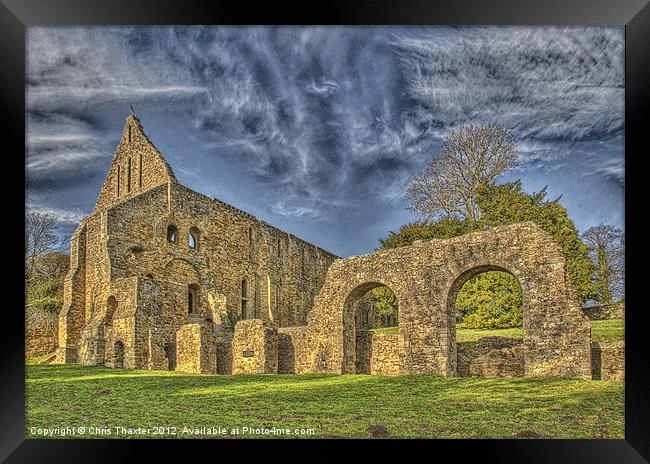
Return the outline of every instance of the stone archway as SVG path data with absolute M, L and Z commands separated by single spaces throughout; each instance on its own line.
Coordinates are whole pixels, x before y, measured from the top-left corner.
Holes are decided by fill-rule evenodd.
M 456 356 L 453 314 L 448 310 L 456 291 L 470 276 L 492 269 L 506 270 L 518 279 L 524 295 L 524 375 L 529 376 L 554 376 L 591 378 L 590 323 L 582 311 L 571 283 L 562 251 L 553 238 L 531 221 L 472 233 L 446 240 L 434 240 L 335 261 L 330 267 L 308 319 L 309 358 L 304 361 L 312 372 L 352 372 L 349 353 L 350 337 L 346 304 L 349 295 L 357 289 L 380 282 L 390 287 L 398 297 L 400 305 L 400 374 L 431 373 L 446 376 L 456 376 Z
M 461 272 L 456 278 L 449 288 L 446 298 L 446 313 L 448 317 L 449 337 L 451 349 L 449 359 L 449 368 L 453 375 L 458 375 L 457 363 L 458 361 L 458 345 L 456 337 L 456 301 L 459 293 L 466 283 L 478 275 L 494 271 L 506 273 L 514 277 L 517 283 L 522 290 L 523 296 L 522 300 L 524 323 L 523 331 L 525 338 L 526 330 L 526 316 L 529 312 L 525 307 L 529 296 L 525 293 L 517 275 L 505 267 L 498 265 L 481 264 L 467 269 Z

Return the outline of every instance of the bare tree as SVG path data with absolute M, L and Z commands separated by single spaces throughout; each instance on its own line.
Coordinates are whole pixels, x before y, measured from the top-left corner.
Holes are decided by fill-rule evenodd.
M 429 219 L 444 216 L 460 216 L 475 222 L 480 218 L 477 203 L 477 194 L 480 187 L 494 182 L 503 172 L 516 166 L 518 162 L 515 137 L 509 129 L 499 124 L 494 123 L 463 127 L 446 135 L 442 151 L 431 158 L 425 172 L 414 176 L 407 190 L 410 202 L 409 208 L 416 213 Z
M 612 304 L 613 295 L 618 298 L 624 296 L 624 278 L 625 252 L 624 233 L 619 229 L 610 225 L 600 224 L 590 228 L 583 233 L 582 237 L 589 250 L 592 259 L 596 267 L 597 286 L 600 303 L 605 305 Z
M 34 271 L 38 259 L 47 253 L 53 250 L 58 241 L 55 232 L 57 227 L 56 223 L 56 219 L 53 215 L 34 212 L 28 212 L 25 217 L 25 280 L 29 281 Z

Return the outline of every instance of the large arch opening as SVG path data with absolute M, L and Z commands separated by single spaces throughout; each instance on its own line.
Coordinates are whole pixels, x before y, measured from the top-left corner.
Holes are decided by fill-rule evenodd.
M 385 342 L 397 344 L 397 337 L 399 333 L 399 304 L 397 296 L 391 288 L 379 282 L 373 282 L 360 285 L 350 293 L 345 303 L 343 318 L 344 339 L 343 348 L 343 373 L 354 374 L 371 374 L 373 370 L 373 347 L 377 338 L 380 333 Z
M 511 377 L 523 375 L 524 364 L 523 355 L 524 313 L 525 299 L 520 281 L 512 272 L 499 266 L 486 265 L 475 267 L 464 272 L 456 279 L 449 291 L 447 302 L 447 311 L 449 322 L 451 346 L 450 361 L 457 376 L 498 377 Z

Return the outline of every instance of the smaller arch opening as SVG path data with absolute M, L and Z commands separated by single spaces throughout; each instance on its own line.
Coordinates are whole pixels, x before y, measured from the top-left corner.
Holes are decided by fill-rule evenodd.
M 118 368 L 124 368 L 124 344 L 120 341 L 116 341 L 114 345 L 113 354 L 113 367 Z
M 170 243 L 177 243 L 178 237 L 178 229 L 175 225 L 171 224 L 169 224 L 167 228 L 167 241 Z
M 199 286 L 196 284 L 190 284 L 188 287 L 188 314 L 194 314 L 198 313 L 199 299 L 200 294 L 199 291 Z
M 198 229 L 194 227 L 190 230 L 190 231 L 188 235 L 188 245 L 190 249 L 197 250 L 198 248 L 198 243 L 200 234 Z
M 248 230 L 248 238 L 249 246 L 251 246 L 252 247 L 254 243 L 254 234 L 253 227 L 249 227 Z

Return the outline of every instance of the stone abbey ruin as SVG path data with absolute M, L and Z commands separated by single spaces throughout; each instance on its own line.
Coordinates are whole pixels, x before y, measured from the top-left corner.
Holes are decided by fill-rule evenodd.
M 146 136 L 139 121 L 133 114 L 128 118 L 94 211 L 81 222 L 71 239 L 70 270 L 65 280 L 64 305 L 58 319 L 58 345 L 55 362 L 129 368 L 173 370 L 206 374 L 317 373 L 398 375 L 428 373 L 451 377 L 460 375 L 592 377 L 592 351 L 590 321 L 582 311 L 568 277 L 565 260 L 556 242 L 533 223 L 514 224 L 445 240 L 434 240 L 344 259 L 259 220 L 250 214 L 181 186 L 161 154 Z M 523 341 L 491 337 L 480 340 L 470 353 L 456 345 L 454 305 L 457 292 L 468 279 L 487 270 L 507 271 L 517 277 L 524 294 Z M 393 334 L 362 330 L 358 313 L 366 302 L 365 293 L 377 286 L 389 286 L 399 301 L 399 332 Z

